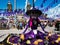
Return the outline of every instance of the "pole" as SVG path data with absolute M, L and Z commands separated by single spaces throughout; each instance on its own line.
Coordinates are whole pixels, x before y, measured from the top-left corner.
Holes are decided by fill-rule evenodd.
M 16 10 L 16 0 L 14 0 L 14 10 Z
M 33 9 L 35 7 L 34 0 L 33 1 Z

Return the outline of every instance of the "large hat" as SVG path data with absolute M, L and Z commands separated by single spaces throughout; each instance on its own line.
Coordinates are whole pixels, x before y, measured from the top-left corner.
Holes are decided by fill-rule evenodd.
M 26 14 L 30 16 L 31 14 L 33 14 L 33 16 L 40 16 L 43 13 L 39 10 L 35 8 L 32 9 L 30 10 L 27 10 Z M 35 14 L 35 15 L 34 15 Z

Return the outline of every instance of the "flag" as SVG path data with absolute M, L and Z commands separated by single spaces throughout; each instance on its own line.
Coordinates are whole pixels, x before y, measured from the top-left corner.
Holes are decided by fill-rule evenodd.
M 53 4 L 55 4 L 55 0 L 53 2 Z
M 41 5 L 41 9 L 43 6 L 43 2 Z
M 44 10 L 47 11 L 48 11 L 48 7 Z
M 54 0 L 53 2 L 54 4 L 58 2 L 58 0 Z
M 51 8 L 55 3 L 55 1 L 53 1 L 49 4 L 50 6 Z
M 43 4 L 44 3 L 48 0 L 43 0 Z
M 58 1 L 59 0 L 56 0 L 56 4 Z

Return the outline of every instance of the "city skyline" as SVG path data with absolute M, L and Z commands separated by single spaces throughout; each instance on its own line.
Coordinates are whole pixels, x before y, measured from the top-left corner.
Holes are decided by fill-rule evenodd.
M 44 0 L 36 0 L 35 5 L 36 7 L 41 8 L 41 5 L 43 2 L 43 6 L 42 7 L 45 8 L 49 5 L 53 5 L 51 4 L 50 4 L 52 1 L 56 1 L 54 0 L 45 0 L 45 2 L 42 1 Z M 16 0 L 16 5 L 17 9 L 24 9 L 25 8 L 26 0 Z M 0 9 L 7 9 L 8 0 L 0 0 Z M 10 0 L 10 1 L 12 5 L 12 9 L 14 9 L 14 0 Z M 53 2 L 54 5 L 51 7 L 54 7 L 59 4 L 60 0 L 58 0 L 57 3 L 54 4 Z M 32 0 L 29 0 L 29 2 L 32 6 Z

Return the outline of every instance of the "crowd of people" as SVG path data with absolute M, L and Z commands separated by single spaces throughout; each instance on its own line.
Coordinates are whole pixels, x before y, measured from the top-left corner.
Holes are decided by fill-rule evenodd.
M 27 20 L 29 19 L 25 19 L 23 16 L 20 20 L 17 19 L 16 23 L 15 21 L 10 19 L 11 20 L 0 20 L 0 29 L 6 29 L 17 28 L 18 30 L 21 29 L 25 28 L 25 27 L 28 22 Z M 43 25 L 45 29 L 46 26 L 53 27 L 55 27 L 56 31 L 57 30 L 59 30 L 59 25 L 56 23 L 59 23 L 60 25 L 59 21 L 55 20 L 50 21 L 48 20 L 41 20 L 40 18 L 40 21 L 42 25 L 42 27 Z M 38 24 L 38 26 L 39 26 L 39 25 Z M 57 29 L 57 28 L 58 28 L 58 29 Z
M 2 28 L 2 30 L 6 29 L 17 28 L 19 31 L 19 29 L 23 29 L 25 26 L 27 22 L 25 18 L 22 17 L 22 18 L 18 20 L 19 19 L 15 20 L 17 19 L 13 19 L 14 17 L 11 19 L 9 17 L 9 21 L 8 19 L 4 20 L 6 19 L 0 19 L 0 31 Z
M 0 28 L 2 28 L 2 29 L 11 29 L 12 27 L 13 29 L 17 28 L 18 30 L 22 30 L 25 29 L 27 26 L 25 25 L 30 24 L 28 25 L 28 28 L 31 28 L 32 30 L 29 33 L 26 33 L 26 34 L 11 34 L 7 38 L 7 39 L 2 42 L 3 45 L 55 45 L 56 44 L 56 45 L 60 45 L 59 41 L 60 41 L 60 35 L 58 36 L 58 34 L 54 34 L 52 35 L 51 32 L 45 32 L 45 30 L 44 29 L 48 26 L 48 27 L 54 27 L 56 30 L 60 30 L 60 28 L 59 28 L 60 25 L 59 24 L 60 24 L 60 21 L 57 20 L 52 20 L 51 22 L 50 20 L 47 19 L 46 21 L 45 19 L 40 19 L 40 18 L 32 17 L 32 18 L 28 18 L 27 19 L 23 17 L 20 17 L 18 16 L 17 18 L 13 19 L 14 17 L 12 18 L 11 19 L 9 18 L 9 20 L 4 20 L 3 21 L 1 20 L 1 22 L 0 22 Z M 37 30 L 37 27 L 41 27 L 42 28 L 43 27 L 43 29 L 42 30 L 44 30 L 45 33 L 41 32 L 39 30 Z M 37 33 L 35 33 L 35 30 Z M 18 17 L 20 18 L 18 19 Z M 30 21 L 32 21 L 32 23 Z M 33 25 L 31 26 L 31 24 Z M 33 19 L 31 20 L 31 19 Z M 40 21 L 38 22 L 38 21 Z M 53 36 L 55 36 L 53 37 Z M 53 39 L 51 40 L 51 39 Z M 28 21 L 27 21 L 28 20 Z M 30 22 L 30 23 L 29 22 Z M 36 23 L 37 23 L 37 24 Z M 35 25 L 36 24 L 36 25 Z M 27 30 L 27 29 L 26 30 Z M 55 38 L 54 37 L 55 37 Z M 57 37 L 57 38 L 56 37 Z M 58 41 L 57 41 L 58 40 Z M 6 42 L 5 42 L 6 41 Z

